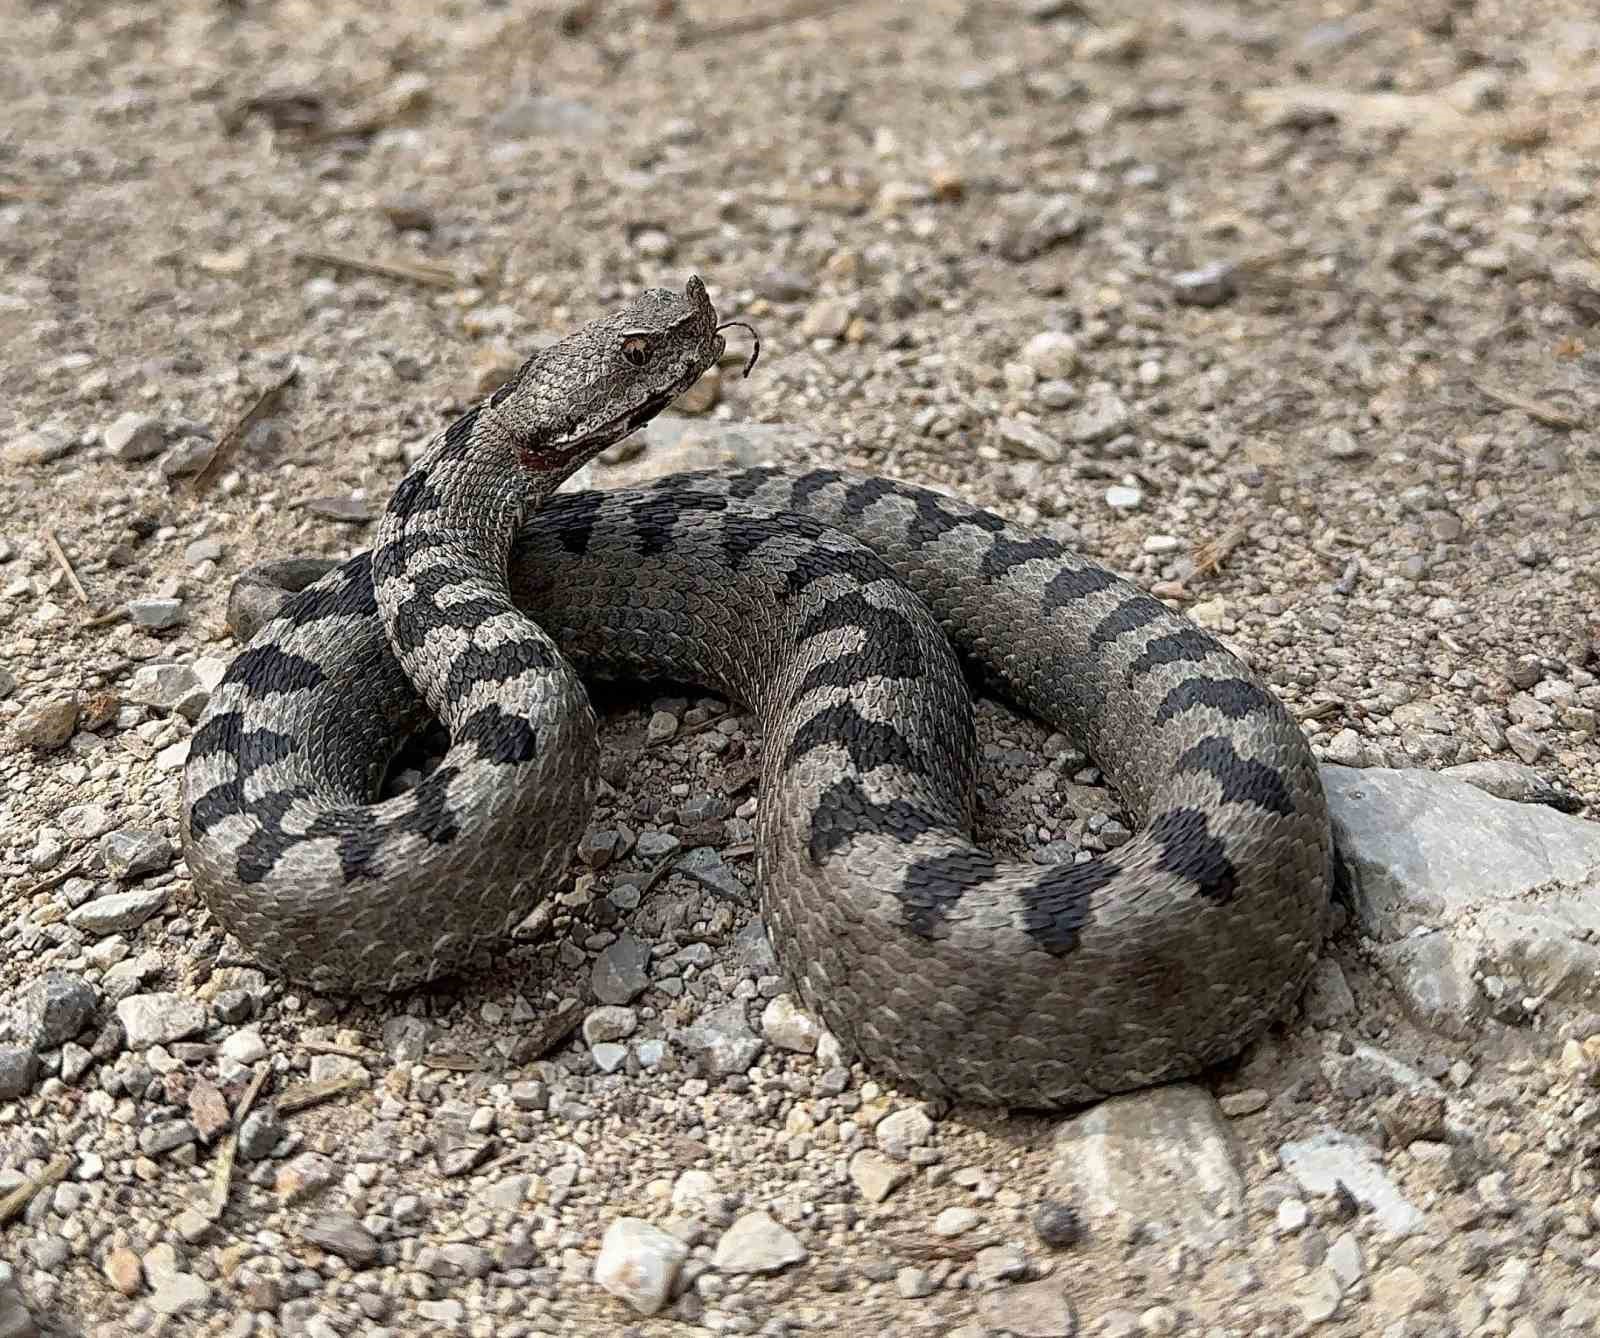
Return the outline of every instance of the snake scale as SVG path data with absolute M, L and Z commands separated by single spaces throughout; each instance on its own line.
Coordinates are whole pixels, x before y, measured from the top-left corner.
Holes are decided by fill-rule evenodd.
M 1331 886 L 1332 837 L 1314 759 L 1294 719 L 1245 665 L 1188 620 L 1055 540 L 929 489 L 827 469 L 685 474 L 626 491 L 550 495 L 574 469 L 664 408 L 725 352 L 706 288 L 692 278 L 683 294 L 657 288 L 533 356 L 510 382 L 443 432 L 394 491 L 370 551 L 343 562 L 292 596 L 234 660 L 197 727 L 183 779 L 182 836 L 191 875 L 216 916 L 264 966 L 323 990 L 397 989 L 460 969 L 490 951 L 562 882 L 597 793 L 596 721 L 578 674 L 693 682 L 751 707 L 763 725 L 756 881 L 777 955 L 808 1007 L 874 1070 L 933 1096 L 1026 1107 L 1058 1107 L 1181 1076 L 1236 1053 L 1296 999 L 1319 949 Z M 976 736 L 964 670 L 1025 711 L 1080 738 L 1142 822 L 1132 840 L 1082 863 L 1004 863 L 971 843 Z M 376 798 L 397 747 L 432 714 L 449 728 L 449 751 L 412 790 Z

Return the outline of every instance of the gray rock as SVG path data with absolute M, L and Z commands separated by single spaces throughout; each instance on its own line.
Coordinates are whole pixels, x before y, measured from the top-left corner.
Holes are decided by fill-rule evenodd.
M 764 1047 L 764 1042 L 749 1028 L 743 1003 L 733 1002 L 702 1014 L 693 1025 L 682 1030 L 678 1038 L 681 1047 L 696 1058 L 706 1073 L 717 1076 L 743 1072 L 751 1066 Z
M 778 995 L 769 1001 L 763 1012 L 761 1022 L 762 1034 L 777 1048 L 803 1053 L 812 1053 L 816 1051 L 821 1028 L 815 1018 L 801 1006 L 793 996 L 785 993 Z
M 1380 1230 L 1392 1237 L 1408 1236 L 1423 1227 L 1423 1214 L 1405 1198 L 1383 1170 L 1380 1152 L 1369 1143 L 1337 1131 L 1327 1130 L 1304 1139 L 1282 1145 L 1278 1154 L 1285 1170 L 1306 1193 L 1321 1195 L 1332 1194 L 1341 1183 L 1362 1207 L 1373 1213 Z
M 105 807 L 95 804 L 83 804 L 69 807 L 57 815 L 56 821 L 69 838 L 75 842 L 84 842 L 98 838 L 115 827 L 115 819 Z
M 380 1035 L 384 1048 L 395 1061 L 401 1063 L 414 1063 L 420 1061 L 426 1052 L 432 1031 L 424 1019 L 406 1015 L 388 1018 L 382 1026 Z
M 275 1109 L 269 1106 L 254 1110 L 245 1118 L 240 1127 L 237 1148 L 239 1157 L 246 1161 L 260 1160 L 270 1155 L 281 1141 L 286 1131 Z
M 761 1274 L 775 1272 L 806 1259 L 808 1252 L 798 1238 L 766 1213 L 758 1211 L 741 1215 L 720 1237 L 713 1253 L 712 1266 L 725 1273 L 742 1274 Z
M 23 993 L 20 1001 L 18 1035 L 21 1041 L 37 1050 L 53 1048 L 76 1036 L 92 1021 L 98 1001 L 98 994 L 94 987 L 80 977 L 64 971 L 47 971 L 33 982 Z
M 165 1044 L 184 1039 L 204 1029 L 207 1020 L 205 1008 L 199 1003 L 174 993 L 133 994 L 117 1003 L 116 1012 L 126 1035 L 128 1049 L 141 1050 L 157 1044 Z
M 108 894 L 92 899 L 67 914 L 69 924 L 87 934 L 102 936 L 133 930 L 166 907 L 171 897 L 171 886 L 133 888 L 124 892 Z
M 674 871 L 684 874 L 714 893 L 738 903 L 744 902 L 748 896 L 748 891 L 717 850 L 708 846 L 701 846 L 688 851 L 677 863 Z
M 648 965 L 650 958 L 649 946 L 631 933 L 625 932 L 601 952 L 593 969 L 591 984 L 595 997 L 605 1004 L 622 1005 L 630 1002 L 649 985 Z
M 1096 444 L 1110 440 L 1129 430 L 1131 418 L 1128 408 L 1116 394 L 1102 393 L 1086 401 L 1083 406 L 1066 417 L 1063 430 L 1070 441 L 1082 445 Z
M 327 1213 L 316 1218 L 303 1229 L 301 1236 L 305 1241 L 339 1257 L 358 1268 L 366 1268 L 378 1262 L 381 1253 L 378 1241 L 355 1216 L 342 1213 Z
M 162 1279 L 145 1302 L 157 1315 L 168 1316 L 196 1312 L 204 1309 L 211 1300 L 211 1288 L 204 1280 L 191 1273 L 174 1272 Z
M 140 1151 L 147 1156 L 153 1157 L 194 1142 L 198 1139 L 198 1130 L 189 1120 L 175 1119 L 147 1126 L 139 1131 L 138 1142 Z
M 1470 1036 L 1495 1002 L 1479 985 L 1495 979 L 1513 1002 L 1525 996 L 1591 1006 L 1600 999 L 1600 827 L 1544 808 L 1499 799 L 1470 784 L 1425 771 L 1323 767 L 1337 842 L 1351 873 L 1357 918 L 1363 931 L 1380 943 L 1376 954 L 1409 1008 L 1426 1024 L 1456 1036 Z
M 135 671 L 124 694 L 127 701 L 165 711 L 179 710 L 188 718 L 195 718 L 210 696 L 192 665 L 163 663 L 142 666 Z
M 164 433 L 161 423 L 153 417 L 135 412 L 128 412 L 121 415 L 103 430 L 102 443 L 123 463 L 133 463 L 152 458 L 160 452 L 164 445 Z
M 688 1246 L 662 1229 L 641 1219 L 624 1217 L 613 1221 L 605 1233 L 594 1267 L 594 1281 L 609 1293 L 623 1300 L 638 1314 L 655 1315 L 671 1297 L 681 1269 L 689 1254 Z
M 31 1090 L 38 1071 L 38 1058 L 31 1047 L 19 1045 L 0 1045 L 0 1101 L 13 1101 L 25 1095 Z
M 912 1149 L 928 1144 L 934 1129 L 934 1123 L 922 1106 L 911 1106 L 894 1111 L 879 1121 L 874 1130 L 876 1140 L 884 1152 L 899 1160 L 909 1159 Z
M 638 1016 L 634 1009 L 608 1005 L 591 1010 L 585 1017 L 582 1027 L 582 1032 L 585 1042 L 592 1046 L 604 1042 L 621 1040 L 633 1034 L 637 1026 Z
M 169 840 L 159 833 L 133 829 L 124 829 L 108 833 L 100 839 L 99 850 L 103 866 L 113 878 L 128 879 L 170 868 L 175 853 Z
M 64 746 L 71 737 L 78 719 L 80 709 L 76 700 L 69 696 L 59 696 L 27 705 L 14 719 L 11 728 L 12 737 L 21 745 L 43 752 L 53 751 Z
M 183 620 L 183 603 L 181 599 L 166 597 L 146 597 L 128 601 L 127 608 L 130 620 L 135 626 L 150 630 L 161 630 L 175 626 Z
M 1000 418 L 993 424 L 996 442 L 1009 453 L 1020 457 L 1053 463 L 1062 461 L 1066 455 L 1066 447 L 1062 442 L 1034 424 L 1015 418 Z
M 1172 1237 L 1206 1251 L 1216 1248 L 1243 1231 L 1243 1187 L 1233 1135 L 1210 1093 L 1192 1084 L 1177 1084 L 1112 1098 L 1060 1127 L 1052 1178 L 1091 1220 L 1129 1220 L 1157 1239 Z
M 881 1203 L 910 1177 L 910 1169 L 870 1149 L 861 1149 L 850 1158 L 848 1173 L 867 1203 Z
M 978 1317 L 988 1330 L 1009 1334 L 1016 1338 L 1073 1338 L 1078 1331 L 1077 1317 L 1067 1292 L 1067 1281 L 1059 1277 L 1051 1277 L 1039 1281 L 1006 1287 L 983 1293 L 978 1300 Z

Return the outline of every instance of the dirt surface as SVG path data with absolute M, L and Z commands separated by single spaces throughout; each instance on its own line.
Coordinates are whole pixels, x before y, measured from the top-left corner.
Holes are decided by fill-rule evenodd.
M 103 1158 L 0 1230 L 0 1257 L 46 1331 L 209 1333 L 963 1332 L 1102 1332 L 1534 1334 L 1567 1324 L 1600 1220 L 1593 1172 L 1532 1136 L 1423 1185 L 1442 1205 L 1428 1233 L 1391 1249 L 1364 1240 L 1371 1274 L 1320 1312 L 1304 1290 L 1343 1220 L 1337 1193 L 1291 1228 L 1272 1184 L 1283 1144 L 1364 1112 L 1370 1092 L 1305 1079 L 1342 1032 L 1500 1072 L 1494 1092 L 1534 1130 L 1566 1119 L 1547 1046 L 1489 1050 L 1412 1031 L 1348 934 L 1332 946 L 1349 971 L 1362 1021 L 1319 1029 L 1301 1019 L 1213 1088 L 1292 1094 L 1235 1124 L 1251 1238 L 1224 1246 L 1133 1230 L 1053 1243 L 1040 1208 L 1075 1196 L 1050 1170 L 1057 1121 L 958 1109 L 895 1161 L 910 1182 L 871 1204 L 848 1168 L 878 1119 L 915 1101 L 774 1040 L 751 1072 L 707 1080 L 678 1039 L 702 1011 L 772 998 L 783 986 L 748 932 L 749 907 L 669 874 L 622 838 L 613 865 L 576 869 L 555 917 L 493 977 L 406 999 L 343 1004 L 295 994 L 240 967 L 175 862 L 177 776 L 190 723 L 179 703 L 128 699 L 139 666 L 228 659 L 225 600 L 234 576 L 263 557 L 358 552 L 408 456 L 533 347 L 642 287 L 703 275 L 722 314 L 759 325 L 764 354 L 747 382 L 732 362 L 696 393 L 689 437 L 654 431 L 642 456 L 597 464 L 597 487 L 703 459 L 797 456 L 936 483 L 1045 527 L 1181 606 L 1256 663 L 1335 761 L 1433 766 L 1502 754 L 1597 802 L 1600 320 L 1600 24 L 1583 2 L 1370 4 L 742 3 L 30 5 L 0 4 L 0 716 L 0 999 L 52 969 L 227 1005 L 155 1062 L 106 1042 L 107 1080 L 64 1081 L 57 1047 L 29 1095 L 0 1106 L 1 1165 L 26 1179 L 69 1148 Z M 595 826 L 711 844 L 747 883 L 748 791 L 726 779 L 759 743 L 747 718 L 645 689 L 607 714 L 608 794 Z M 245 1084 L 213 1055 L 242 1029 L 260 1033 L 274 1086 L 345 1076 L 351 1088 L 296 1119 L 276 1157 L 241 1166 L 221 1220 L 190 1231 L 178 1215 L 209 1191 L 218 1154 L 204 1135 L 165 1150 L 140 1137 L 215 1081 L 234 1108 Z M 585 1040 L 530 1053 L 531 1017 L 590 991 L 597 957 L 633 932 L 679 987 L 633 999 L 639 1036 L 668 1040 L 666 1059 L 602 1074 Z M 617 1217 L 686 1221 L 692 1279 L 659 1316 L 643 1319 L 589 1281 L 601 1236 Z M 1069 755 L 1032 725 L 984 708 L 986 835 L 1041 821 L 1029 777 Z M 99 851 L 105 830 L 169 844 L 124 881 L 161 904 L 110 938 L 76 933 L 66 916 L 116 881 Z M 1503 1223 L 1482 1178 L 1517 1185 L 1528 1241 L 1469 1269 L 1457 1194 Z M 745 1273 L 713 1257 L 730 1222 L 768 1210 L 807 1260 Z M 1525 1287 L 1503 1281 L 1565 1230 L 1577 1244 Z M 281 1173 L 306 1156 L 328 1161 L 328 1187 L 303 1192 Z M 1482 1315 L 1461 1312 L 1462 1278 L 1488 1278 Z M 971 1207 L 982 1224 L 946 1235 L 939 1214 Z M 740 423 L 798 425 L 804 433 L 739 438 Z

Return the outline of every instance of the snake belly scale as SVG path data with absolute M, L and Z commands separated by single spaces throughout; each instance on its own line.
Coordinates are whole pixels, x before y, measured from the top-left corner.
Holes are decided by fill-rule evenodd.
M 598 746 L 582 675 L 691 681 L 749 705 L 764 728 L 756 881 L 776 953 L 810 1009 L 875 1071 L 930 1095 L 1043 1109 L 1183 1076 L 1235 1053 L 1284 1012 L 1303 987 L 1323 935 L 1331 885 L 1332 835 L 1314 759 L 1293 717 L 1238 658 L 1161 602 L 1048 537 L 926 488 L 826 469 L 684 474 L 620 492 L 550 495 L 569 472 L 660 410 L 723 354 L 715 311 L 697 278 L 681 294 L 659 289 L 532 357 L 514 380 L 445 431 L 396 489 L 371 551 L 339 564 L 284 602 L 232 665 L 196 731 L 184 777 L 182 829 L 189 869 L 214 914 L 265 966 L 322 989 L 401 988 L 459 969 L 491 949 L 560 883 L 594 802 Z M 1142 822 L 1131 841 L 1082 863 L 1002 862 L 971 843 L 975 734 L 964 672 L 1027 712 L 1080 738 Z M 450 729 L 449 752 L 413 790 L 374 798 L 393 753 L 432 712 Z

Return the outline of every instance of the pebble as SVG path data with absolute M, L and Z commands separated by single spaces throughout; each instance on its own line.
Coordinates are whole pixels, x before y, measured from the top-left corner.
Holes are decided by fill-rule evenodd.
M 173 848 L 169 840 L 159 833 L 131 829 L 108 832 L 99 841 L 98 848 L 102 864 L 108 874 L 120 880 L 133 878 L 167 869 L 173 861 Z
M 744 1003 L 733 1002 L 703 1013 L 694 1024 L 678 1033 L 678 1041 L 683 1049 L 697 1058 L 705 1071 L 714 1076 L 742 1073 L 751 1066 L 764 1047 L 764 1043 L 748 1026 Z
M 357 1218 L 348 1214 L 330 1213 L 315 1218 L 302 1231 L 301 1236 L 305 1241 L 339 1257 L 358 1268 L 367 1268 L 378 1262 L 381 1253 L 378 1241 Z
M 657 1314 L 671 1297 L 683 1265 L 689 1255 L 689 1247 L 661 1228 L 641 1219 L 625 1217 L 613 1221 L 606 1231 L 594 1266 L 593 1279 L 603 1289 L 627 1303 L 635 1312 L 645 1315 Z
M 1066 457 L 1066 448 L 1061 442 L 1032 423 L 1017 418 L 1000 418 L 994 425 L 995 438 L 1002 448 L 1014 455 L 1047 462 L 1060 462 Z
M 160 453 L 164 446 L 164 431 L 158 419 L 135 412 L 128 412 L 121 415 L 104 429 L 102 435 L 103 444 L 122 463 L 135 463 L 152 458 Z
M 36 1050 L 53 1048 L 78 1035 L 93 1019 L 98 1001 L 98 991 L 83 978 L 65 971 L 49 970 L 37 977 L 21 994 L 17 1018 L 18 1039 Z
M 1213 262 L 1201 267 L 1175 274 L 1169 279 L 1174 297 L 1182 304 L 1203 307 L 1215 307 L 1229 300 L 1236 291 L 1236 272 L 1233 267 L 1223 262 Z
M 634 1009 L 611 1005 L 594 1008 L 586 1015 L 582 1027 L 582 1034 L 586 1043 L 593 1046 L 599 1043 L 621 1040 L 633 1034 L 638 1024 L 638 1016 Z
M 164 1045 L 184 1039 L 204 1029 L 207 1021 L 205 1007 L 184 996 L 173 993 L 132 994 L 116 1004 L 116 1014 L 123 1027 L 128 1048 L 132 1050 L 142 1050 L 154 1045 Z
M 0 1102 L 15 1100 L 30 1092 L 37 1073 L 38 1059 L 31 1047 L 18 1045 L 0 1044 Z
M 169 905 L 172 890 L 169 886 L 138 887 L 121 893 L 110 893 L 94 898 L 67 914 L 68 923 L 85 933 L 101 936 L 123 933 L 137 928 Z
M 911 1176 L 909 1168 L 869 1149 L 860 1149 L 850 1159 L 847 1172 L 867 1203 L 881 1203 Z
M 981 1214 L 971 1208 L 960 1206 L 953 1206 L 943 1210 L 935 1217 L 932 1228 L 935 1234 L 941 1237 L 948 1238 L 960 1235 L 978 1225 L 982 1220 Z
M 802 1262 L 808 1257 L 808 1252 L 796 1236 L 766 1213 L 758 1211 L 741 1215 L 719 1238 L 712 1257 L 713 1266 L 722 1272 L 736 1274 L 764 1274 L 778 1271 L 791 1264 Z
M 126 606 L 130 619 L 135 626 L 150 630 L 161 630 L 177 626 L 184 619 L 184 605 L 181 599 L 165 597 L 147 597 L 128 601 Z
M 1074 1338 L 1078 1331 L 1078 1319 L 1062 1279 L 1053 1277 L 981 1293 L 978 1303 L 978 1316 L 988 1331 L 1010 1334 L 1017 1338 Z
M 1028 366 L 1043 380 L 1067 379 L 1073 376 L 1078 366 L 1078 344 L 1073 336 L 1064 332 L 1046 330 L 1034 335 L 1023 346 L 1019 355 L 1021 361 Z
M 1142 507 L 1144 494 L 1141 488 L 1124 485 L 1114 485 L 1107 488 L 1104 495 L 1107 505 L 1116 510 L 1132 511 Z
M 617 940 L 602 950 L 593 968 L 591 984 L 595 997 L 605 1004 L 622 1005 L 629 1003 L 650 984 L 647 968 L 650 958 L 650 946 L 630 933 L 624 932 Z
M 913 1149 L 926 1145 L 931 1138 L 935 1124 L 921 1106 L 909 1106 L 893 1112 L 880 1120 L 875 1130 L 875 1137 L 880 1147 L 892 1157 L 903 1161 L 909 1159 Z
M 117 1247 L 108 1252 L 103 1264 L 102 1269 L 107 1279 L 118 1292 L 127 1297 L 135 1296 L 142 1290 L 144 1283 L 143 1265 L 135 1252 L 125 1247 Z
M 11 728 L 12 737 L 21 745 L 43 752 L 53 751 L 64 746 L 71 737 L 77 724 L 80 709 L 76 700 L 70 697 L 54 697 L 27 706 L 14 718 Z
M 779 994 L 769 1001 L 763 1012 L 761 1022 L 762 1033 L 769 1042 L 781 1049 L 802 1053 L 812 1053 L 816 1051 L 821 1029 L 814 1017 L 802 1007 L 791 994 Z
M 1082 407 L 1066 416 L 1063 429 L 1069 441 L 1083 446 L 1106 442 L 1126 432 L 1130 425 L 1131 417 L 1127 406 L 1115 394 L 1103 394 L 1087 400 Z

